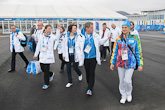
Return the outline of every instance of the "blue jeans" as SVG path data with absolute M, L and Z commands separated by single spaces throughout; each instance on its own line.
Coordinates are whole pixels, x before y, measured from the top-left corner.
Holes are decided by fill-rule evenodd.
M 73 65 L 74 69 L 79 76 L 82 74 L 78 67 L 78 62 L 75 62 L 74 57 L 74 55 L 70 55 L 69 58 L 69 62 L 66 62 L 67 68 L 68 79 L 68 83 L 72 83 L 72 79 L 71 70 L 71 64 L 73 61 Z

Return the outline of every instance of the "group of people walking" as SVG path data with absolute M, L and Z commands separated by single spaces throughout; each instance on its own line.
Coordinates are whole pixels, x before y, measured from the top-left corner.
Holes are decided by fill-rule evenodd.
M 37 23 L 38 29 L 32 30 L 31 35 L 34 39 L 36 44 L 36 49 L 33 57 L 35 60 L 39 56 L 38 60 L 40 61 L 41 68 L 44 73 L 44 84 L 42 87 L 44 90 L 49 88 L 50 83 L 53 79 L 55 73 L 50 71 L 50 64 L 55 63 L 54 53 L 57 49 L 61 62 L 60 73 L 64 73 L 64 66 L 66 65 L 67 74 L 68 78 L 68 82 L 66 84 L 67 89 L 73 85 L 71 68 L 73 67 L 78 77 L 78 81 L 82 81 L 83 77 L 82 73 L 79 67 L 84 65 L 85 69 L 87 85 L 87 89 L 86 94 L 90 96 L 93 94 L 93 90 L 95 82 L 95 74 L 96 64 L 101 65 L 101 61 L 106 61 L 107 49 L 110 53 L 110 48 L 112 55 L 111 53 L 110 70 L 114 70 L 115 62 L 118 69 L 119 79 L 120 83 L 119 84 L 119 89 L 121 96 L 120 103 L 124 104 L 126 101 L 131 102 L 132 100 L 132 76 L 135 69 L 138 68 L 138 72 L 143 70 L 143 61 L 141 44 L 139 35 L 137 31 L 133 28 L 134 24 L 133 22 L 125 21 L 122 26 L 122 31 L 114 24 L 111 25 L 111 29 L 107 29 L 106 23 L 103 23 L 103 29 L 100 30 L 98 35 L 93 29 L 93 22 L 86 22 L 83 30 L 81 31 L 77 28 L 77 24 L 75 23 L 69 25 L 67 31 L 58 23 L 56 32 L 55 36 L 52 32 L 52 28 L 51 25 L 46 25 L 44 28 L 42 22 Z M 12 55 L 11 69 L 8 71 L 11 72 L 15 71 L 15 55 L 18 53 L 22 58 L 25 62 L 25 66 L 26 68 L 29 62 L 23 53 L 24 49 L 20 44 L 20 40 L 25 40 L 23 34 L 13 25 L 11 26 L 12 32 L 10 35 L 10 48 Z M 111 41 L 111 47 L 109 45 Z

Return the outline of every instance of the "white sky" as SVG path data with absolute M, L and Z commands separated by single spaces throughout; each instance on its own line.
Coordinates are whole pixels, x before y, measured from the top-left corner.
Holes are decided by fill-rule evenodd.
M 61 5 L 65 4 L 70 5 L 84 5 L 99 6 L 108 8 L 114 11 L 125 11 L 131 13 L 141 13 L 141 11 L 151 10 L 160 9 L 165 9 L 165 0 L 0 0 L 0 3 L 15 4 L 50 4 Z

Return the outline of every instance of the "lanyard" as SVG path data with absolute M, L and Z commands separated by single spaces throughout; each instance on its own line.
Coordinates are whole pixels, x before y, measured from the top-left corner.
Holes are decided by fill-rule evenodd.
M 70 37 L 70 32 L 68 32 L 68 38 L 69 38 L 68 42 L 69 48 L 76 46 L 75 45 L 75 37 L 77 36 L 77 32 L 72 40 Z
M 48 43 L 50 38 L 49 36 L 46 44 L 48 45 Z M 44 36 L 43 38 L 43 46 L 44 44 Z
M 14 47 L 14 38 L 16 32 L 14 33 L 13 31 L 12 34 L 12 44 Z
M 71 40 L 69 36 L 69 42 L 68 40 L 69 48 L 76 46 L 75 45 L 75 37 L 72 39 Z
M 85 33 L 85 37 L 88 41 L 88 45 L 91 45 L 90 40 L 92 38 L 93 34 L 90 34 L 90 38 L 87 33 Z
M 12 35 L 12 42 L 14 39 L 14 32 Z
M 62 41 L 62 36 L 65 34 L 62 32 L 59 39 L 59 43 L 63 42 Z

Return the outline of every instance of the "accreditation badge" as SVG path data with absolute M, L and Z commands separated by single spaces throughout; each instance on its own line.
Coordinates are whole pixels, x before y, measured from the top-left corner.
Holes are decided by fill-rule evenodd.
M 73 45 L 70 49 L 69 47 L 69 53 L 74 53 L 74 50 Z
M 88 55 L 92 47 L 88 45 L 87 45 L 84 51 L 84 53 L 85 51 Z
M 122 50 L 122 60 L 128 60 L 128 51 L 126 50 Z

